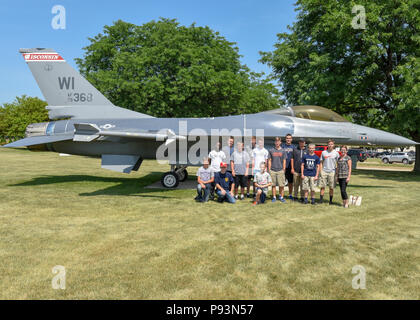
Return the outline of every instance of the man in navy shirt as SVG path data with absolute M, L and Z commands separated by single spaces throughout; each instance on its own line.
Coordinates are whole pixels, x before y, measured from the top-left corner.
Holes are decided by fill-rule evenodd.
M 308 194 L 309 188 L 311 191 L 311 204 L 315 205 L 315 181 L 318 180 L 320 160 L 318 156 L 314 153 L 315 149 L 315 145 L 310 143 L 309 148 L 309 153 L 302 156 L 301 173 L 301 177 L 303 181 L 302 186 L 302 190 L 304 190 L 304 203 L 307 204 L 308 202 Z
M 294 178 L 292 173 L 291 172 L 291 162 L 293 151 L 294 150 L 296 146 L 291 143 L 293 139 L 291 134 L 287 134 L 285 138 L 286 143 L 282 143 L 281 147 L 286 156 L 286 163 L 285 178 L 288 180 L 289 198 L 291 200 L 293 200 L 293 194 L 292 196 L 293 190 L 293 180 Z
M 231 173 L 227 171 L 227 167 L 228 167 L 227 163 L 226 163 L 221 162 L 220 167 L 221 171 L 215 174 L 216 192 L 218 196 L 218 202 L 222 202 L 226 200 L 230 203 L 235 203 L 234 192 L 234 186 L 235 186 L 233 177 Z

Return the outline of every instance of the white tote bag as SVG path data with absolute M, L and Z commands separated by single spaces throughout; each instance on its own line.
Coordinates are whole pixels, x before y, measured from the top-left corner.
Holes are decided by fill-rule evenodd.
M 361 206 L 362 201 L 362 197 L 360 196 L 354 196 L 350 195 L 349 199 L 349 203 L 350 205 Z

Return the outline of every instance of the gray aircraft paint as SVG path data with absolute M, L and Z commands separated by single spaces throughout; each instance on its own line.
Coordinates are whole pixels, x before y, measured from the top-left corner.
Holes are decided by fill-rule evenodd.
M 272 145 L 276 136 L 284 137 L 288 133 L 292 134 L 294 139 L 306 138 L 308 142 L 323 143 L 329 138 L 333 138 L 337 144 L 399 146 L 417 144 L 413 141 L 387 132 L 344 122 L 319 121 L 303 119 L 292 116 L 276 114 L 276 110 L 254 114 L 209 118 L 156 118 L 115 106 L 68 64 L 53 49 L 20 49 L 48 104 L 49 116 L 52 119 L 67 117 L 71 119 L 31 125 L 26 129 L 33 132 L 26 138 L 9 144 L 4 147 L 36 146 L 45 145 L 49 151 L 79 155 L 102 157 L 102 168 L 128 173 L 132 170 L 137 170 L 143 159 L 156 159 L 156 150 L 164 143 L 175 143 L 177 154 L 182 139 L 186 142 L 188 151 L 201 138 L 206 139 L 208 149 L 197 157 L 202 159 L 211 150 L 213 131 L 222 132 L 217 134 L 213 138 L 226 137 L 233 135 L 245 136 L 258 135 L 262 129 L 266 147 Z M 178 155 L 171 164 L 180 164 Z M 200 138 L 195 139 L 191 139 L 198 131 Z M 186 165 L 199 165 L 188 161 Z M 84 98 L 81 102 L 82 93 Z

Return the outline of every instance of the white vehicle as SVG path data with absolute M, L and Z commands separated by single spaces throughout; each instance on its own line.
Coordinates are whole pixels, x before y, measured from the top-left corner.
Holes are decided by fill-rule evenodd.
M 399 162 L 405 164 L 412 164 L 415 160 L 415 158 L 410 154 L 406 152 L 396 152 L 389 155 L 386 155 L 382 157 L 382 162 L 386 164 L 388 163 L 391 164 L 395 162 Z

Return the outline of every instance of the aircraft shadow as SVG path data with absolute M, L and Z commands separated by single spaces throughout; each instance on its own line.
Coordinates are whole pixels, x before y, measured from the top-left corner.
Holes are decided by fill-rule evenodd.
M 140 178 L 128 178 L 106 177 L 87 175 L 52 175 L 36 177 L 31 180 L 15 184 L 8 185 L 10 186 L 37 186 L 63 183 L 86 182 L 111 183 L 114 185 L 91 192 L 87 192 L 79 193 L 80 196 L 116 195 L 117 196 L 131 196 L 157 198 L 173 198 L 167 196 L 159 195 L 155 195 L 152 193 L 157 193 L 173 191 L 169 189 L 145 188 L 147 186 L 159 180 L 161 175 L 161 172 L 152 172 Z

